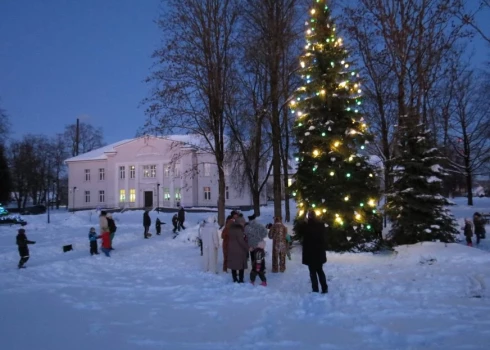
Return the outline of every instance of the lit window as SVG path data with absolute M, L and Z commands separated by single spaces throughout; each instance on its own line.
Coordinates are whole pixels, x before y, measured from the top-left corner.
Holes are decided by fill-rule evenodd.
M 119 170 L 120 179 L 125 179 L 125 166 L 121 166 L 120 165 Z
M 170 201 L 170 192 L 169 188 L 165 188 L 163 189 L 164 195 L 164 200 Z
M 99 171 L 99 179 L 100 181 L 104 181 L 105 179 L 105 170 L 104 168 L 100 168 Z
M 133 179 L 135 178 L 135 166 L 133 165 L 131 166 L 129 166 L 130 174 L 130 178 Z
M 100 203 L 104 203 L 105 201 L 105 192 L 104 190 L 100 190 L 99 193 L 99 201 Z
M 211 200 L 211 188 L 209 187 L 204 187 L 204 200 Z
M 130 197 L 129 201 L 132 203 L 134 203 L 136 200 L 136 190 L 134 189 L 130 189 Z
M 175 199 L 177 200 L 181 200 L 181 188 L 177 188 L 179 187 L 175 188 Z
M 85 181 L 89 182 L 90 180 L 90 169 L 85 169 Z
M 144 166 L 143 167 L 143 177 L 146 178 L 155 178 L 156 176 L 156 165 L 146 165 Z
M 119 194 L 119 201 L 121 202 L 125 202 L 126 200 L 126 193 L 125 189 L 120 189 Z
M 86 203 L 90 203 L 90 191 L 85 191 L 85 201 Z

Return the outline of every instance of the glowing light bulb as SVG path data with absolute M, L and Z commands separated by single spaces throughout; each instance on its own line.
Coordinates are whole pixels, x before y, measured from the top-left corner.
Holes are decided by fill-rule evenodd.
M 318 150 L 314 150 L 313 152 L 313 156 L 317 157 L 318 155 L 319 157 L 319 153 L 320 154 Z
M 370 176 L 368 177 L 371 177 L 372 179 L 373 175 L 372 173 L 368 175 Z
M 305 62 L 301 61 L 300 64 L 303 69 L 305 66 Z
M 376 203 L 374 199 L 370 199 L 368 202 L 368 205 L 372 207 L 373 207 L 377 204 Z
M 349 198 L 347 195 L 345 198 L 344 196 L 344 201 L 348 201 L 349 199 Z
M 312 204 L 312 207 L 315 208 L 316 206 L 316 204 Z
M 340 144 L 338 141 L 334 143 L 334 147 L 338 147 Z
M 312 15 L 315 14 L 316 10 L 314 9 L 312 9 L 311 12 Z
M 324 214 L 325 213 L 328 211 L 325 209 L 322 210 Z
M 349 174 L 348 172 L 346 175 L 347 178 L 350 178 L 351 176 L 350 172 Z
M 315 214 L 318 216 L 322 215 L 321 214 L 321 211 L 319 210 L 315 210 Z
M 361 215 L 360 214 L 356 214 L 355 217 L 358 221 L 359 220 L 361 219 Z
M 304 214 L 304 210 L 300 210 L 299 212 L 299 216 L 302 216 Z
M 332 170 L 330 173 L 330 176 L 334 176 L 335 174 Z
M 364 203 L 361 202 L 360 205 L 362 207 L 364 207 Z

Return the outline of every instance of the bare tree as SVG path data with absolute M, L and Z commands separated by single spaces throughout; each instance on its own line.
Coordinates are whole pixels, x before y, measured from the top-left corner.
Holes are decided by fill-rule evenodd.
M 484 31 L 482 24 L 477 22 L 476 17 L 484 11 L 488 11 L 490 8 L 490 0 L 479 0 L 479 3 L 473 2 L 473 1 L 469 3 L 473 8 L 456 9 L 455 14 L 461 21 L 463 23 L 471 27 L 478 36 L 488 43 L 490 43 L 490 33 Z
M 56 204 L 56 208 L 59 208 L 60 202 L 60 194 L 62 191 L 62 180 L 66 175 L 66 166 L 64 162 L 68 157 L 66 146 L 65 138 L 63 134 L 56 134 L 50 141 L 50 155 L 52 163 L 52 174 L 48 188 L 48 192 L 52 188 L 54 192 L 53 194 L 54 200 Z
M 103 131 L 101 127 L 97 128 L 90 124 L 83 122 L 79 122 L 78 139 L 77 136 L 77 127 L 76 123 L 65 126 L 64 136 L 67 148 L 71 156 L 77 156 L 77 151 L 80 153 L 85 153 L 104 146 L 103 135 Z
M 0 142 L 4 143 L 5 139 L 6 140 L 9 133 L 10 127 L 10 122 L 7 114 L 5 110 L 0 107 Z
M 451 118 L 449 126 L 449 143 L 451 144 L 453 151 L 457 157 L 451 162 L 453 167 L 461 171 L 464 175 L 466 179 L 466 186 L 468 205 L 473 205 L 473 195 L 472 193 L 474 177 L 481 174 L 490 161 L 490 91 L 481 88 L 487 84 L 478 75 L 478 73 L 467 68 L 462 68 L 456 73 L 459 77 L 455 81 Z
M 157 23 L 162 32 L 163 46 L 152 55 L 156 60 L 156 69 L 146 81 L 155 84 L 150 96 L 144 101 L 148 106 L 145 130 L 162 134 L 176 130 L 185 130 L 189 133 L 199 135 L 205 139 L 211 152 L 215 157 L 218 170 L 219 195 L 218 202 L 218 223 L 224 225 L 225 195 L 225 175 L 223 166 L 225 159 L 225 107 L 232 102 L 232 96 L 236 93 L 235 78 L 235 65 L 236 57 L 235 48 L 237 41 L 239 12 L 236 0 L 169 0 L 161 2 L 165 7 Z

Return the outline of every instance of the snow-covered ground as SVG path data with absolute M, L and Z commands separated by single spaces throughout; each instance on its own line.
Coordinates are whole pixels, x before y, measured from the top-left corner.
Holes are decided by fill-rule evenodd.
M 197 222 L 211 214 L 188 213 L 187 231 L 173 241 L 168 224 L 164 226 L 163 236 L 154 236 L 147 240 L 143 240 L 142 211 L 114 214 L 118 225 L 112 257 L 90 256 L 87 235 L 90 227 L 97 224 L 97 213 L 87 211 L 74 213 L 58 212 L 51 214 L 51 224 L 46 224 L 46 215 L 26 217 L 28 238 L 38 243 L 30 247 L 31 259 L 24 270 L 17 270 L 18 255 L 15 243 L 16 227 L 0 227 L 0 348 L 8 350 L 109 349 L 370 349 L 488 349 L 490 344 L 490 266 L 490 238 L 485 239 L 480 248 L 469 248 L 461 244 L 428 243 L 399 247 L 396 254 L 328 254 L 328 262 L 325 266 L 329 282 L 329 295 L 311 295 L 307 268 L 302 266 L 300 248 L 296 247 L 284 274 L 267 273 L 269 287 L 232 284 L 230 274 L 215 275 L 200 272 L 201 259 L 198 248 L 192 241 L 197 231 Z M 478 211 L 490 212 L 490 199 L 477 197 L 473 208 L 463 205 L 465 199 L 458 199 L 453 211 L 460 221 Z M 272 208 L 265 208 L 260 221 L 266 223 L 272 220 Z M 74 244 L 74 251 L 63 253 L 61 247 L 65 244 Z M 159 214 L 160 218 L 169 224 L 171 214 Z M 154 222 L 158 213 L 150 213 Z

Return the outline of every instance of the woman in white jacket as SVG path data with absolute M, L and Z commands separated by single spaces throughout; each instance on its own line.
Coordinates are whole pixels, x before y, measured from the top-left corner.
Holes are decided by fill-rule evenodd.
M 214 217 L 209 217 L 202 223 L 199 229 L 199 238 L 201 239 L 203 252 L 203 259 L 204 271 L 209 272 L 218 273 L 217 266 L 218 268 L 218 260 L 219 236 L 218 232 L 219 228 Z

